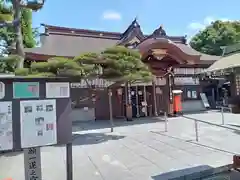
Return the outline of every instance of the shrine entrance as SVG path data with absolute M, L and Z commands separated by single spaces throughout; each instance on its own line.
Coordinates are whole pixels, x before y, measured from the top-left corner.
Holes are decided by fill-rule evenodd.
M 147 101 L 147 106 L 152 108 L 151 112 L 156 116 L 164 112 L 172 114 L 173 112 L 173 108 L 172 106 L 173 102 L 172 91 L 175 87 L 174 85 L 173 68 L 182 65 L 180 64 L 185 64 L 190 63 L 185 60 L 185 55 L 174 43 L 169 40 L 165 38 L 151 38 L 146 40 L 139 44 L 137 48 L 138 48 L 142 56 L 142 61 L 149 66 L 152 72 L 156 77 L 152 84 L 149 88 L 149 101 Z

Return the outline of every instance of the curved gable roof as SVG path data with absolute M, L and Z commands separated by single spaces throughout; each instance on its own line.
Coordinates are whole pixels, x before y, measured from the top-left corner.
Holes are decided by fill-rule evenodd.
M 151 38 L 147 39 L 139 44 L 137 47 L 142 54 L 143 54 L 147 53 L 150 49 L 159 48 L 168 49 L 169 51 L 173 51 L 170 53 L 175 53 L 181 57 L 179 58 L 188 59 L 192 59 L 196 61 L 200 61 L 197 63 L 204 64 L 211 64 L 215 61 L 221 58 L 219 57 L 221 56 L 214 56 L 201 53 L 195 50 L 191 47 L 188 45 L 180 43 L 176 43 L 172 41 L 166 37 L 161 37 L 163 38 Z

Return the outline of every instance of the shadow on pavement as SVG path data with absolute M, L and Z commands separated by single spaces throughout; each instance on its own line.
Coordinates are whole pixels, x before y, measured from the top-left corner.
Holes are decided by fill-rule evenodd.
M 240 128 L 240 125 L 236 124 L 227 124 L 234 127 Z
M 7 157 L 11 157 L 16 156 L 22 153 L 22 150 L 16 151 L 18 152 L 14 152 L 11 150 L 7 151 L 1 151 L 0 153 L 0 157 L 3 156 Z
M 73 139 L 72 144 L 76 146 L 77 145 L 84 145 L 97 144 L 102 143 L 107 141 L 123 139 L 125 136 L 112 135 L 108 135 L 103 133 L 90 133 L 88 134 L 73 134 Z
M 79 131 L 92 130 L 103 129 L 112 127 L 109 120 L 98 120 L 96 121 L 78 122 L 74 122 L 72 123 L 73 129 L 72 131 L 75 132 Z M 127 121 L 123 119 L 117 119 L 113 121 L 114 123 L 114 127 L 119 127 L 135 125 L 146 124 L 152 123 L 163 122 L 163 117 L 159 116 L 160 117 L 150 117 L 133 119 L 133 121 Z
M 173 171 L 155 176 L 152 177 L 153 180 L 184 180 L 188 179 L 195 180 L 193 179 L 200 180 L 213 180 L 214 178 L 214 176 L 213 175 L 219 173 L 219 168 L 214 168 L 210 166 L 206 165 L 200 165 L 202 166 L 191 167 L 193 168 L 188 168 L 180 170 Z M 224 177 L 223 178 L 223 174 L 222 177 L 218 175 L 218 179 L 215 180 L 225 180 L 224 178 L 225 176 L 226 178 L 226 172 L 228 171 L 228 167 L 226 166 L 225 170 L 224 167 L 219 167 L 224 169 L 220 172 L 224 173 Z M 229 171 L 227 175 L 228 177 L 230 176 Z M 229 179 L 225 179 L 227 180 Z

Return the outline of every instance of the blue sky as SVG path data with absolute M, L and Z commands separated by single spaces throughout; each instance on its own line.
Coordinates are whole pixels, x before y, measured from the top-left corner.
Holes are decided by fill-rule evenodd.
M 212 21 L 216 19 L 229 20 L 233 20 L 240 19 L 240 14 L 239 10 L 240 4 L 240 0 L 216 1 L 218 0 L 140 0 L 70 0 L 68 4 L 67 2 L 62 0 L 61 4 L 59 0 L 46 0 L 46 3 L 43 9 L 38 12 L 33 12 L 33 21 L 34 27 L 38 27 L 42 23 L 53 25 L 70 27 L 88 29 L 122 32 L 126 29 L 133 19 L 137 16 L 142 29 L 146 33 L 150 33 L 162 24 L 168 35 L 186 35 L 191 36 L 207 25 Z

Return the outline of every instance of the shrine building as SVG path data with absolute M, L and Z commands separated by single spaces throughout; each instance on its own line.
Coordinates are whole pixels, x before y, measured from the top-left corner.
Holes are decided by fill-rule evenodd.
M 72 58 L 86 52 L 94 52 L 98 53 L 110 47 L 117 45 L 121 45 L 130 48 L 138 49 L 141 53 L 142 61 L 148 65 L 155 76 L 153 82 L 147 83 L 137 83 L 131 85 L 132 112 L 133 117 L 152 116 L 156 116 L 163 112 L 167 112 L 169 114 L 173 113 L 172 100 L 173 102 L 173 90 L 182 90 L 182 112 L 203 110 L 204 108 L 200 95 L 206 83 L 201 81 L 197 75 L 202 72 L 221 57 L 203 54 L 193 49 L 187 44 L 185 36 L 169 36 L 162 26 L 147 35 L 143 33 L 139 24 L 136 19 L 126 28 L 125 32 L 108 32 L 95 30 L 81 29 L 44 25 L 46 31 L 40 36 L 41 42 L 41 47 L 25 49 L 26 55 L 25 66 L 29 66 L 34 61 L 39 62 L 46 61 L 52 57 L 67 57 Z M 78 120 L 109 119 L 109 112 L 108 93 L 106 87 L 111 85 L 111 83 L 102 79 L 96 79 L 91 81 L 92 85 L 97 88 L 96 97 L 94 100 L 87 98 L 89 90 L 84 81 L 71 82 L 71 90 L 73 105 L 73 116 Z M 112 88 L 113 114 L 113 118 L 120 118 L 125 116 L 126 90 L 124 85 Z

